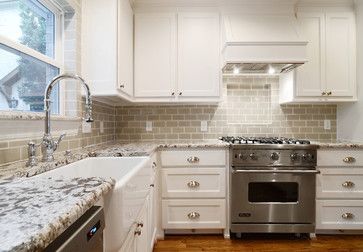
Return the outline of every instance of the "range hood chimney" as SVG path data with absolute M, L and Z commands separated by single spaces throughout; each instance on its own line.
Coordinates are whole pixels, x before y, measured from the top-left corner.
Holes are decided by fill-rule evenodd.
M 226 14 L 223 19 L 224 23 L 224 29 L 223 70 L 223 74 L 277 74 L 287 72 L 303 64 L 307 61 L 306 48 L 308 42 L 301 38 L 298 29 L 298 24 L 294 14 L 234 14 Z

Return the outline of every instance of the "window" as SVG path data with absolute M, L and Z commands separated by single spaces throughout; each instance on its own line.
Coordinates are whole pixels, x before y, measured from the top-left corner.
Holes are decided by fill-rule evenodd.
M 30 111 L 37 112 L 43 111 L 44 107 L 44 96 L 45 88 L 52 78 L 59 74 L 62 67 L 60 49 L 61 43 L 56 43 L 60 40 L 61 28 L 60 24 L 61 14 L 59 10 L 48 1 L 38 0 L 0 0 L 0 110 Z M 59 88 L 53 89 L 52 100 L 52 112 L 56 114 L 60 114 L 59 103 Z

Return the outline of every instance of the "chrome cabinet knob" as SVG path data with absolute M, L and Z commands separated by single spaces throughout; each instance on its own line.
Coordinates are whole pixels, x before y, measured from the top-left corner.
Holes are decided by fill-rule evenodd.
M 120 84 L 120 88 L 124 88 L 126 86 L 124 84 Z
M 200 183 L 196 181 L 191 181 L 187 183 L 187 186 L 190 188 L 196 188 L 200 186 Z
M 355 162 L 355 158 L 353 157 L 345 157 L 343 160 L 343 162 L 347 163 L 351 163 Z
M 170 95 L 174 96 L 175 94 L 175 92 L 171 92 L 173 93 Z
M 327 92 L 322 92 L 321 95 L 323 96 L 327 95 Z
M 179 96 L 183 95 L 182 94 L 182 92 L 179 92 Z
M 328 92 L 327 93 L 328 96 L 332 95 L 332 92 L 330 91 Z
M 355 184 L 353 182 L 349 181 L 344 181 L 346 182 L 342 183 L 342 186 L 346 188 L 350 188 L 354 187 Z
M 136 222 L 137 227 L 143 227 L 144 225 L 142 221 L 138 222 Z
M 155 184 L 150 184 L 150 187 L 155 187 Z
M 152 162 L 152 165 L 154 168 L 157 167 L 157 166 L 156 162 Z
M 193 156 L 194 157 L 190 157 L 186 160 L 190 163 L 197 163 L 201 160 L 197 157 Z
M 136 235 L 139 236 L 140 236 L 142 232 L 140 228 L 137 228 L 134 232 L 135 237 Z
M 355 216 L 351 213 L 344 213 L 343 215 L 342 213 L 342 218 L 345 219 L 353 219 L 354 217 Z
M 198 212 L 192 212 L 187 215 L 189 219 L 193 219 L 191 220 L 196 219 L 197 219 L 201 216 L 200 215 Z

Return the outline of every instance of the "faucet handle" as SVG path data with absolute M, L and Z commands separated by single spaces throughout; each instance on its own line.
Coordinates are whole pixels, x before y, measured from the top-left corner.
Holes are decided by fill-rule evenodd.
M 66 135 L 66 133 L 64 133 L 60 135 L 57 141 L 54 142 L 54 151 L 57 149 L 60 143 Z

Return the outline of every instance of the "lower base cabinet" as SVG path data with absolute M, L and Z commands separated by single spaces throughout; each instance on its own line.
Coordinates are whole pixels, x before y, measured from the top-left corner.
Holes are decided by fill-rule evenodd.
M 317 184 L 316 193 L 317 198 L 316 203 L 316 233 L 353 233 L 362 232 L 363 228 L 363 150 L 351 148 L 343 149 L 332 149 L 319 149 L 317 154 L 318 160 L 318 164 L 317 168 L 321 173 L 317 175 L 316 186 Z
M 157 209 L 157 198 L 155 194 L 158 185 L 157 182 L 157 166 L 156 159 L 155 155 L 151 157 L 151 164 L 150 166 L 152 170 L 150 180 L 150 185 L 148 195 L 145 200 L 144 204 L 140 211 L 127 236 L 121 248 L 118 252 L 152 252 L 154 246 L 155 238 L 157 227 L 157 219 L 155 214 Z

